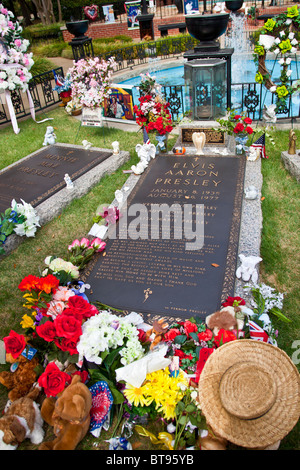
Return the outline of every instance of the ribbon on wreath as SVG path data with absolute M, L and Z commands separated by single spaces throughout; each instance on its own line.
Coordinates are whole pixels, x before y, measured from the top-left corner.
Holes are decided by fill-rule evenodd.
M 18 126 L 17 120 L 14 107 L 12 102 L 11 95 L 11 91 L 6 89 L 4 91 L 7 105 L 10 117 L 14 132 L 17 134 L 20 132 L 20 128 Z M 27 88 L 26 93 L 27 91 L 27 95 L 30 111 L 30 113 L 32 118 L 37 124 L 45 122 L 49 120 L 53 120 L 53 118 L 47 118 L 43 120 L 39 121 L 36 120 L 35 114 L 35 110 L 34 105 L 31 94 L 29 89 Z M 23 67 L 17 64 L 2 64 L 0 68 L 4 70 L 8 68 L 21 68 Z

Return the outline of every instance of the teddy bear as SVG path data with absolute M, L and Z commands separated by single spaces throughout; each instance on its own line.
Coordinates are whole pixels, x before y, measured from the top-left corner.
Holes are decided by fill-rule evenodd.
M 40 393 L 40 388 L 35 384 L 26 396 L 20 398 L 8 405 L 4 415 L 0 419 L 0 450 L 15 450 L 21 442 L 22 442 L 27 438 L 29 438 L 32 444 L 38 445 L 44 440 L 43 422 L 39 406 L 36 401 Z
M 205 320 L 207 327 L 213 331 L 214 335 L 217 335 L 220 329 L 231 330 L 237 329 L 242 331 L 244 324 L 243 316 L 244 316 L 240 307 L 226 306 L 228 307 L 224 307 L 210 315 L 207 316 Z
M 37 377 L 36 369 L 39 363 L 37 358 L 35 356 L 30 360 L 25 357 L 26 356 L 21 355 L 15 360 L 11 358 L 8 353 L 6 356 L 6 362 L 12 362 L 13 366 L 17 366 L 14 372 L 8 371 L 4 371 L 0 372 L 0 383 L 4 386 L 9 390 L 8 399 L 12 402 L 24 396 L 29 392 L 33 385 L 36 381 Z
M 54 133 L 54 129 L 52 126 L 48 126 L 45 133 L 44 138 L 43 146 L 52 145 L 54 145 L 56 142 L 56 134 Z
M 39 450 L 74 450 L 78 444 L 84 437 L 89 430 L 90 422 L 90 412 L 92 405 L 92 398 L 91 393 L 87 386 L 82 383 L 79 375 L 74 375 L 70 384 L 56 398 L 52 397 L 46 397 L 43 402 L 41 408 L 41 414 L 44 421 L 51 426 L 53 426 L 53 431 L 56 437 L 53 441 L 44 441 L 39 447 Z

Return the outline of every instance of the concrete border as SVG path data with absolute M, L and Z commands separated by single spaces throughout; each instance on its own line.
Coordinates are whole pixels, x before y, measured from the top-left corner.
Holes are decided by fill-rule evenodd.
M 74 199 L 77 199 L 88 193 L 90 189 L 98 183 L 104 176 L 112 173 L 130 159 L 130 152 L 121 151 L 116 155 L 113 154 L 105 160 L 78 178 L 74 182 L 74 188 L 68 189 L 65 187 L 44 201 L 35 208 L 40 220 L 40 225 L 42 226 L 46 224 L 61 213 L 63 209 L 67 207 Z M 5 254 L 0 259 L 8 254 L 18 246 L 25 238 L 13 234 L 8 237 L 4 246 Z M 38 153 L 40 149 L 25 157 L 17 162 L 2 170 L 3 171 L 14 166 Z M 82 146 L 69 144 L 57 143 L 56 146 L 61 146 L 73 148 L 78 148 L 82 149 Z M 101 151 L 112 151 L 108 149 L 93 147 L 90 150 Z

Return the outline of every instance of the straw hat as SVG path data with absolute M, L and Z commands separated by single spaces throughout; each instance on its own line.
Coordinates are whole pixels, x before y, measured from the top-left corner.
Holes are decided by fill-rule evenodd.
M 230 341 L 214 351 L 207 361 L 200 376 L 199 385 L 199 403 L 208 423 L 217 434 L 236 445 L 249 448 L 260 448 L 268 446 L 280 440 L 288 434 L 297 422 L 300 416 L 300 377 L 297 369 L 285 352 L 271 344 L 249 339 Z

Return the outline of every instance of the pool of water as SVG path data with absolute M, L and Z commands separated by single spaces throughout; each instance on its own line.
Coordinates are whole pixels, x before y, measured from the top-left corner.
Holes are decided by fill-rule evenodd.
M 164 86 L 177 85 L 184 85 L 184 66 L 183 65 L 162 69 L 155 69 L 155 66 L 150 67 L 149 71 L 151 75 L 156 77 L 157 82 Z M 232 84 L 255 82 L 256 67 L 253 60 L 233 59 L 232 62 Z M 281 71 L 281 67 L 277 61 L 267 60 L 266 65 L 267 69 L 272 73 L 272 77 L 274 80 L 279 79 Z M 300 64 L 296 61 L 292 61 L 290 65 L 292 72 L 291 79 L 297 79 L 300 77 Z M 141 80 L 139 75 L 119 82 L 127 85 L 138 86 Z
M 242 87 L 237 84 L 255 83 L 256 67 L 254 62 L 252 56 L 244 59 L 240 57 L 235 58 L 233 55 L 232 60 L 232 107 L 239 109 L 242 99 Z M 172 66 L 166 69 L 162 63 L 149 65 L 147 71 L 155 77 L 158 83 L 164 86 L 184 85 L 184 65 Z M 142 80 L 138 73 L 136 76 L 118 81 L 118 83 L 127 86 L 133 87 L 132 91 L 134 104 L 138 104 L 139 92 L 137 88 Z M 266 60 L 266 66 L 271 74 L 273 81 L 280 78 L 281 67 L 277 60 Z M 300 78 L 300 64 L 294 59 L 289 66 L 292 71 L 291 79 L 295 80 Z M 270 105 L 272 98 L 272 93 L 263 92 L 263 104 Z M 292 97 L 292 106 L 299 107 L 299 95 Z

